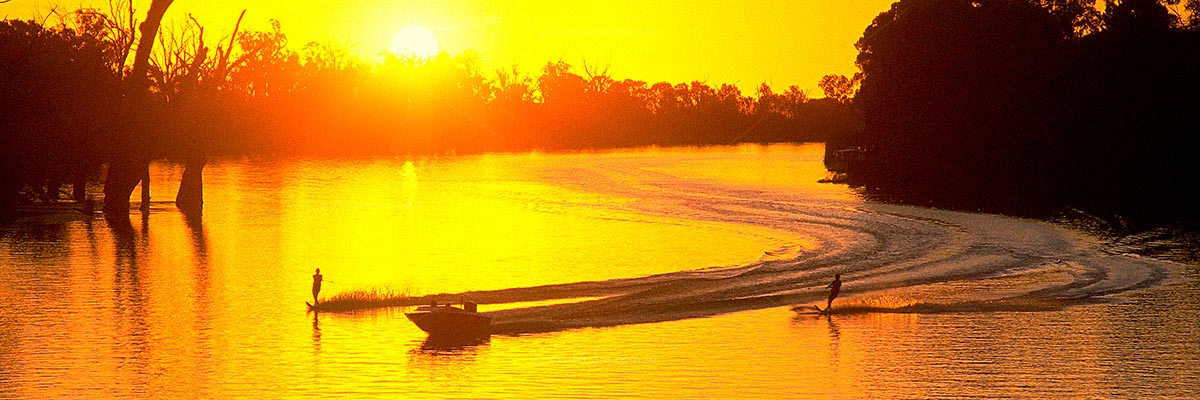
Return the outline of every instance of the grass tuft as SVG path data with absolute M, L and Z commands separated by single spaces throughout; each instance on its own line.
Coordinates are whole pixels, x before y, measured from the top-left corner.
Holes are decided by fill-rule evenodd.
M 376 289 L 356 290 L 339 293 L 327 299 L 323 299 L 312 308 L 317 311 L 349 311 L 365 309 L 390 307 L 412 305 L 412 298 L 407 291 L 398 291 L 390 289 L 382 290 Z

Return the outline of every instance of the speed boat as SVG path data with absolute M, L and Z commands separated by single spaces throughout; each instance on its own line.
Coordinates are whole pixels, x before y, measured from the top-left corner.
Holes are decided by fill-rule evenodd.
M 407 317 L 418 327 L 432 336 L 443 336 L 466 337 L 489 336 L 492 317 L 477 312 L 477 305 L 472 302 L 465 302 L 462 309 L 449 305 L 433 305 L 417 307 L 414 311 L 406 313 Z

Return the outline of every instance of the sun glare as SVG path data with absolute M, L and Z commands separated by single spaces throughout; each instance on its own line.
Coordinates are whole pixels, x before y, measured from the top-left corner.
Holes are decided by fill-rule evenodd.
M 391 46 L 391 51 L 395 54 L 401 56 L 408 56 L 420 58 L 429 58 L 435 55 L 438 51 L 438 43 L 433 33 L 427 28 L 417 25 L 405 27 L 394 35 Z

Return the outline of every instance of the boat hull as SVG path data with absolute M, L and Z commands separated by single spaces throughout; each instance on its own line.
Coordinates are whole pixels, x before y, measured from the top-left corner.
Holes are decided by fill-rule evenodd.
M 492 317 L 479 313 L 466 311 L 458 308 L 441 306 L 442 307 L 420 307 L 415 312 L 406 313 L 407 317 L 418 327 L 431 335 L 446 336 L 462 336 L 469 337 L 489 335 Z

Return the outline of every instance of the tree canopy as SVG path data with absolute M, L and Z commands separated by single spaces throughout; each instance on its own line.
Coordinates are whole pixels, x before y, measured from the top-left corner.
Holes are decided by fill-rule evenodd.
M 878 193 L 889 192 L 946 204 L 965 199 L 993 210 L 1045 209 L 1049 206 L 1078 206 L 1104 213 L 1187 213 L 1194 197 L 1184 185 L 1194 179 L 1189 143 L 1200 127 L 1194 108 L 1200 94 L 1200 32 L 1192 19 L 1180 17 L 1170 3 L 1151 0 L 1110 1 L 1101 13 L 1090 0 L 901 0 L 873 21 L 857 44 L 862 81 L 854 101 L 865 117 L 865 133 L 858 142 L 869 154 L 854 179 Z M 1195 9 L 1196 1 L 1188 1 L 1185 9 Z

